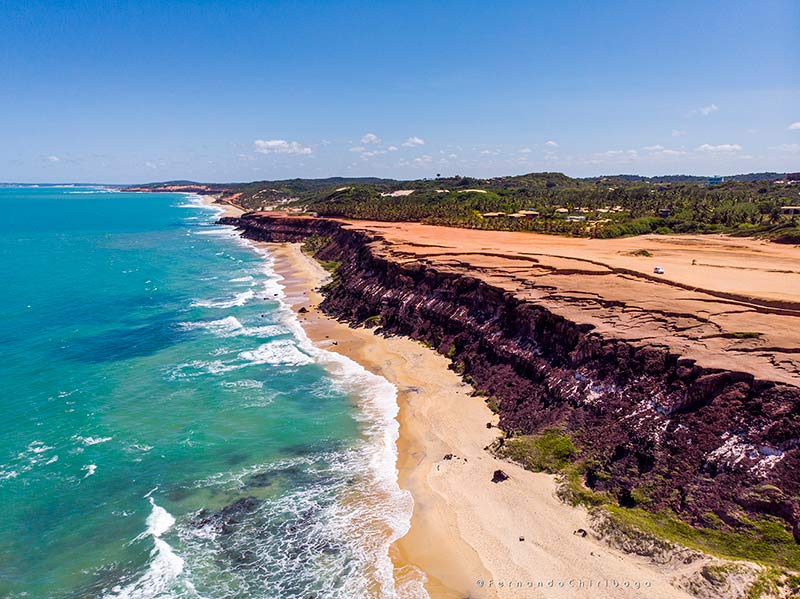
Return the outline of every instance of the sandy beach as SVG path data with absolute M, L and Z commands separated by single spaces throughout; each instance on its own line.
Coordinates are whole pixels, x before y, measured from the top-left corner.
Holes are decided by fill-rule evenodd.
M 413 494 L 414 508 L 410 531 L 391 548 L 398 581 L 420 570 L 425 576 L 425 586 L 431 598 L 496 597 L 570 597 L 583 596 L 617 598 L 651 597 L 656 598 L 690 597 L 669 581 L 700 566 L 696 563 L 679 572 L 615 550 L 593 537 L 587 511 L 565 505 L 555 495 L 556 481 L 553 476 L 527 471 L 516 465 L 493 458 L 484 448 L 498 436 L 498 429 L 486 427 L 497 418 L 448 365 L 450 360 L 408 338 L 383 338 L 364 328 L 355 329 L 326 317 L 316 307 L 322 298 L 316 290 L 327 275 L 317 262 L 302 253 L 298 244 L 266 244 L 276 257 L 275 270 L 284 277 L 287 297 L 311 339 L 321 347 L 344 354 L 398 387 L 400 435 L 398 446 L 399 485 Z M 496 468 L 508 473 L 510 479 L 497 484 L 490 481 Z M 580 527 L 590 532 L 586 537 L 574 534 Z
M 236 205 L 226 202 L 218 202 L 220 195 L 199 195 L 205 204 L 213 207 L 220 208 L 224 211 L 220 216 L 225 217 L 240 217 L 245 211 Z

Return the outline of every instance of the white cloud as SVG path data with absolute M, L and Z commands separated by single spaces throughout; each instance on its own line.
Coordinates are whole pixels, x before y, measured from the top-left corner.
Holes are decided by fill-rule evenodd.
M 61 158 L 55 155 L 51 155 L 47 157 L 47 160 L 52 163 L 57 163 L 61 162 Z
M 145 166 L 151 169 L 156 169 L 158 168 L 157 165 L 152 162 L 148 162 L 150 161 L 146 162 L 145 161 Z
M 428 155 L 423 155 L 421 156 L 416 158 L 412 161 L 418 166 L 421 166 L 426 165 L 432 162 L 432 157 Z
M 553 147 L 559 147 L 559 145 L 556 141 L 552 140 L 548 140 L 545 144 L 546 146 Z
M 393 152 L 398 150 L 397 146 L 391 145 L 386 149 L 390 152 Z
M 700 115 L 701 116 L 708 116 L 719 111 L 719 107 L 713 103 L 706 106 L 699 108 L 691 110 L 688 114 L 689 117 Z
M 379 137 L 373 133 L 369 132 L 364 135 L 361 139 L 362 144 L 376 144 L 381 142 Z
M 671 133 L 672 137 L 683 137 L 687 135 L 687 131 L 683 130 L 679 130 L 673 129 Z
M 773 146 L 768 149 L 789 153 L 800 153 L 800 144 L 794 143 L 787 144 L 782 144 L 777 146 Z
M 424 139 L 414 136 L 407 139 L 402 145 L 406 147 L 411 147 L 424 145 L 425 143 Z
M 531 148 L 527 147 L 519 149 L 519 153 L 525 154 L 530 153 L 532 152 Z
M 497 150 L 484 149 L 486 150 L 479 151 L 481 155 L 499 155 L 500 152 Z
M 280 139 L 264 140 L 258 139 L 254 141 L 254 147 L 256 152 L 264 154 L 274 153 L 278 154 L 307 155 L 312 153 L 312 149 L 295 141 L 288 141 Z
M 789 125 L 787 129 L 790 130 L 800 130 L 800 121 L 796 122 L 795 122 Z
M 352 152 L 361 152 L 365 151 L 366 148 L 362 146 L 353 146 L 355 147 L 351 147 L 350 150 Z
M 738 152 L 743 149 L 741 145 L 737 144 L 723 144 L 715 145 L 707 144 L 703 144 L 697 148 L 697 151 L 703 152 L 716 153 L 727 153 Z
M 385 150 L 375 150 L 371 151 L 365 151 L 360 155 L 364 158 L 368 158 L 373 157 L 379 155 L 385 154 L 388 152 Z
M 643 147 L 643 150 L 650 152 L 657 152 L 662 151 L 665 149 L 662 145 L 658 144 L 655 145 Z

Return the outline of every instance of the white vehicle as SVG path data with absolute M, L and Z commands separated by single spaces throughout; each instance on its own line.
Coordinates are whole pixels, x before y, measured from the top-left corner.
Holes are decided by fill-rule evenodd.
M 662 267 L 658 266 L 656 267 L 655 267 L 653 272 L 656 274 L 664 274 L 664 270 Z

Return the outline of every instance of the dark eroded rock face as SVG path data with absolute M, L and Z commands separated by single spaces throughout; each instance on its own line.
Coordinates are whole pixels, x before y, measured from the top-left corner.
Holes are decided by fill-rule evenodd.
M 415 261 L 402 263 L 376 250 L 376 238 L 325 219 L 247 216 L 220 221 L 240 227 L 245 237 L 266 241 L 296 242 L 314 233 L 331 239 L 317 254 L 320 259 L 341 261 L 335 283 L 328 286 L 321 308 L 329 314 L 356 324 L 379 314 L 383 331 L 423 340 L 452 358 L 458 371 L 470 377 L 476 387 L 499 401 L 501 429 L 528 434 L 556 424 L 568 430 L 590 464 L 586 482 L 590 487 L 612 493 L 622 505 L 639 505 L 649 510 L 672 509 L 690 523 L 699 524 L 710 511 L 735 527 L 743 516 L 772 515 L 783 519 L 800 541 L 800 388 L 756 379 L 747 373 L 706 369 L 661 347 L 633 344 L 605 337 L 468 275 L 443 272 Z

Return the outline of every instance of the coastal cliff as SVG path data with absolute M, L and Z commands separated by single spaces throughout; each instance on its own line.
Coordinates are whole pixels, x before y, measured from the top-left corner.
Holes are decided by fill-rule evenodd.
M 667 509 L 692 525 L 711 526 L 712 522 L 744 532 L 755 522 L 769 518 L 782 522 L 800 543 L 800 386 L 755 376 L 736 362 L 737 369 L 712 368 L 659 344 L 616 338 L 554 312 L 550 306 L 526 300 L 465 267 L 456 271 L 421 262 L 411 255 L 383 252 L 381 234 L 327 219 L 247 214 L 240 218 L 224 218 L 219 222 L 238 227 L 244 236 L 257 241 L 296 242 L 317 236 L 316 258 L 338 264 L 320 309 L 351 324 L 378 323 L 383 333 L 409 336 L 431 345 L 452 360 L 453 367 L 498 406 L 501 428 L 511 435 L 534 434 L 554 427 L 564 430 L 574 442 L 585 465 L 584 482 L 591 490 L 608 493 L 622 507 L 640 507 L 654 513 Z

